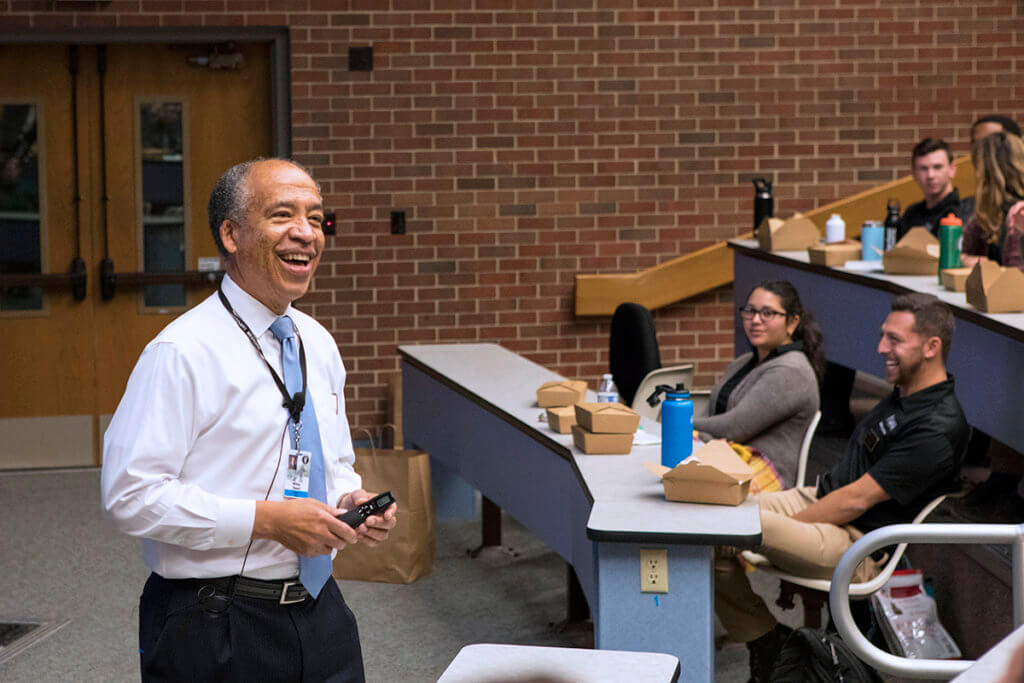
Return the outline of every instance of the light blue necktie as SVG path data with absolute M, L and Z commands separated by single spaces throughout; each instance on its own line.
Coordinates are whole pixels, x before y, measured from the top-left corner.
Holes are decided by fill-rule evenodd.
M 326 477 L 319 429 L 313 402 L 307 391 L 306 400 L 301 414 L 300 449 L 309 452 L 311 458 L 309 492 L 310 497 L 326 503 Z M 282 349 L 284 382 L 287 390 L 293 396 L 302 390 L 302 378 L 295 332 L 292 321 L 287 315 L 276 319 L 269 329 L 281 343 Z M 300 582 L 315 599 L 330 576 L 332 568 L 330 555 L 323 555 L 311 558 L 299 555 Z M 294 424 L 292 430 L 292 444 L 294 444 Z

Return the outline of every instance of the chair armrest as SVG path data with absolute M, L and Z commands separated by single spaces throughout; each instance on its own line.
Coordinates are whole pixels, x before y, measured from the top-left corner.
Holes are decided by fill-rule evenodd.
M 877 648 L 859 631 L 853 619 L 849 604 L 849 588 L 852 575 L 862 560 L 876 550 L 894 543 L 1014 544 L 1016 554 L 1021 552 L 1024 525 L 944 524 L 899 524 L 876 529 L 855 542 L 843 555 L 834 573 L 829 601 L 829 607 L 837 630 L 855 654 L 869 665 L 888 674 L 918 678 L 935 678 L 948 679 L 968 668 L 974 662 L 965 660 L 960 661 L 913 659 L 898 657 Z M 1015 566 L 1014 587 L 1014 621 L 1017 626 L 1024 620 L 1024 594 L 1017 589 L 1024 583 L 1018 575 L 1023 569 Z

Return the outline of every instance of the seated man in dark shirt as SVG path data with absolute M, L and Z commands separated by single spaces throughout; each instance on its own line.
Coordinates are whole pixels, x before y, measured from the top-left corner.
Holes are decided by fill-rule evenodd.
M 911 228 L 919 226 L 925 227 L 937 237 L 939 229 L 939 221 L 951 212 L 965 223 L 974 212 L 974 197 L 962 199 L 953 184 L 956 168 L 952 163 L 952 153 L 949 145 L 941 139 L 933 138 L 924 138 L 914 148 L 912 154 L 912 174 L 924 194 L 924 199 L 908 207 L 900 219 L 898 230 L 898 239 L 906 234 Z
M 958 489 L 958 473 L 965 454 L 970 430 L 954 392 L 954 381 L 945 368 L 954 328 L 953 314 L 947 305 L 930 295 L 916 293 L 897 296 L 883 325 L 877 351 L 885 362 L 886 379 L 895 386 L 893 393 L 862 419 L 851 436 L 843 459 L 819 480 L 818 486 L 758 495 L 763 543 L 756 549 L 786 573 L 817 578 L 830 578 L 843 553 L 864 534 L 883 525 L 909 522 L 932 498 Z M 735 556 L 735 549 L 719 548 L 715 558 L 715 609 L 732 640 L 748 643 L 752 681 L 765 681 L 789 630 L 777 623 L 762 600 L 752 590 L 741 562 Z M 853 580 L 861 582 L 875 576 L 880 568 L 869 558 L 858 568 Z

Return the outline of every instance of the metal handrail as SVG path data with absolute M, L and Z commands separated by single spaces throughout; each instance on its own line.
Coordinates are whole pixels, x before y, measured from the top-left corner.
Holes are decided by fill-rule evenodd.
M 931 524 L 925 525 L 899 524 L 881 528 L 867 534 L 852 545 L 843 555 L 835 570 L 831 585 L 829 604 L 833 620 L 840 635 L 858 657 L 871 666 L 886 673 L 904 677 L 948 680 L 961 673 L 974 664 L 974 660 L 953 660 L 913 659 L 895 656 L 876 647 L 860 632 L 853 619 L 849 604 L 849 586 L 858 564 L 876 550 L 901 542 L 918 543 L 1008 544 L 1012 546 L 1013 574 L 1013 615 L 1015 628 L 1024 622 L 1024 525 L 956 524 Z

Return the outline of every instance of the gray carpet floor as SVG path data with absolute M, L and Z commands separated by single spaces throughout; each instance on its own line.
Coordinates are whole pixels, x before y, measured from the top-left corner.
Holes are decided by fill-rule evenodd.
M 0 665 L 0 680 L 12 683 L 47 681 L 130 681 L 138 679 L 137 630 L 138 596 L 148 572 L 139 559 L 137 542 L 118 533 L 100 514 L 98 470 L 0 473 L 0 498 L 4 519 L 0 531 L 0 573 L 6 584 L 0 595 L 0 619 L 33 618 L 67 625 Z M 479 525 L 475 522 L 441 522 L 437 528 L 437 561 L 432 575 L 405 586 L 345 581 L 339 583 L 359 622 L 368 681 L 435 681 L 463 646 L 478 642 L 507 643 L 585 647 L 590 634 L 557 629 L 566 609 L 566 569 L 563 560 L 513 520 L 505 518 L 503 541 L 517 552 L 516 557 L 493 551 L 472 560 L 465 551 L 479 542 Z M 716 655 L 716 681 L 724 683 L 747 680 L 746 650 L 742 645 L 727 644 Z M 797 609 L 782 617 L 789 625 L 799 618 Z M 772 585 L 754 586 L 771 594 Z

